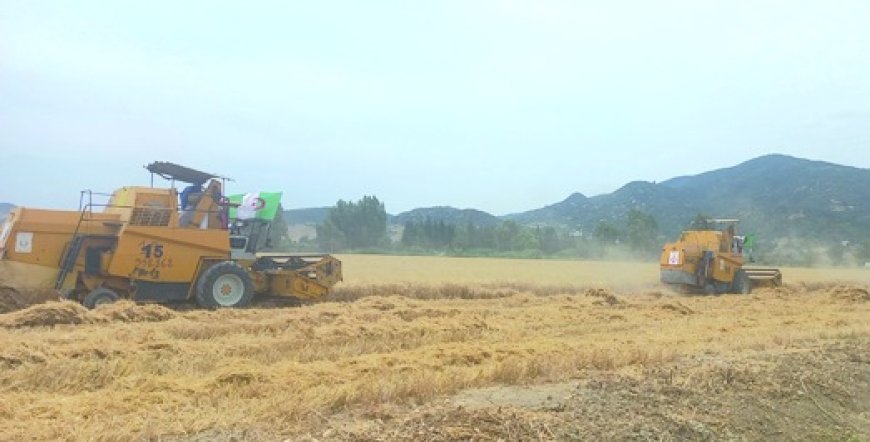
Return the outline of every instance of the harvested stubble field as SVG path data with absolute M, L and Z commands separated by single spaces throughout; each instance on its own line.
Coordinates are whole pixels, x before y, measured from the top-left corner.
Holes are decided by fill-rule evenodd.
M 166 440 L 275 439 L 357 440 L 718 439 L 868 439 L 870 428 L 870 271 L 785 269 L 786 288 L 762 289 L 749 296 L 693 297 L 671 293 L 656 285 L 656 264 L 352 256 L 343 256 L 347 280 L 324 302 L 284 308 L 206 311 L 120 303 L 90 311 L 70 303 L 48 303 L 0 315 L 0 438 L 102 440 L 149 438 Z

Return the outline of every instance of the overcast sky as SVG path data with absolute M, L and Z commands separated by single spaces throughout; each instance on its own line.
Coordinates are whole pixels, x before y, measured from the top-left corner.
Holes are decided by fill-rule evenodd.
M 178 1 L 0 1 L 0 201 L 37 207 L 76 208 L 79 189 L 110 190 L 125 185 L 148 185 L 149 176 L 142 166 L 154 160 L 172 161 L 235 178 L 230 191 L 283 190 L 286 208 L 323 206 L 373 193 L 386 202 L 389 213 L 436 205 L 478 208 L 500 214 L 537 208 L 563 199 L 573 192 L 593 195 L 610 192 L 633 180 L 655 181 L 732 165 L 773 152 L 870 168 L 870 1 L 486 1 Z

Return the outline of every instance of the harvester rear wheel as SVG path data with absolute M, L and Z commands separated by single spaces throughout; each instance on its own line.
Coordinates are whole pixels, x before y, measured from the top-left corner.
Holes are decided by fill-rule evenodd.
M 200 277 L 196 286 L 196 299 L 200 306 L 208 308 L 243 307 L 250 303 L 254 295 L 254 288 L 252 280 L 246 271 L 233 261 L 224 261 L 209 267 Z
M 100 305 L 114 303 L 119 299 L 119 295 L 112 290 L 104 287 L 98 287 L 86 295 L 81 303 L 89 309 L 93 309 Z
M 743 269 L 736 271 L 734 278 L 732 282 L 732 292 L 738 294 L 750 294 L 752 287 L 752 281 Z

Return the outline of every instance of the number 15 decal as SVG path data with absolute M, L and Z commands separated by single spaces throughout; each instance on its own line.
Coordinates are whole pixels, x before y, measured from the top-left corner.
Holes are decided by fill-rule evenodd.
M 148 243 L 141 247 L 141 253 L 147 258 L 151 258 L 152 256 L 155 258 L 162 258 L 164 254 L 163 244 L 153 243 Z

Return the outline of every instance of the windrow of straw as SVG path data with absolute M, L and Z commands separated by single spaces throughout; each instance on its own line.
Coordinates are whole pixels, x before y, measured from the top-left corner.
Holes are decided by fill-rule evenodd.
M 114 322 L 147 322 L 164 321 L 172 318 L 177 314 L 166 307 L 155 305 L 138 305 L 131 301 L 123 300 L 116 303 L 98 306 L 96 310 L 89 310 L 77 302 L 69 301 L 52 301 L 35 305 L 10 313 L 0 315 L 0 327 L 11 328 L 64 325 L 91 324 Z

